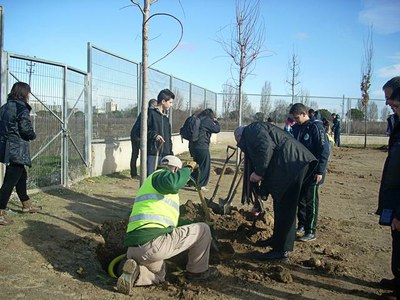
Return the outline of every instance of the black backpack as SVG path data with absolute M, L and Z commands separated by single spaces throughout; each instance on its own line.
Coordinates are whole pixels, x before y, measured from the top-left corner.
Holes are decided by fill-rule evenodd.
M 180 134 L 182 138 L 187 140 L 191 142 L 196 142 L 199 138 L 199 132 L 201 120 L 194 114 L 193 115 L 189 117 L 185 120 L 184 124 L 180 129 Z

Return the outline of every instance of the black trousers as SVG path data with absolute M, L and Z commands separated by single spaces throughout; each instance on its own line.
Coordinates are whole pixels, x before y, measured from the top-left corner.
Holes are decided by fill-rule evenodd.
M 21 202 L 29 200 L 29 196 L 27 194 L 27 172 L 24 165 L 7 165 L 4 179 L 3 184 L 0 190 L 0 209 L 6 209 L 6 208 L 14 187 L 16 187 L 16 191 L 19 198 Z
M 294 244 L 296 232 L 296 218 L 297 208 L 303 182 L 309 167 L 307 166 L 301 171 L 289 186 L 282 198 L 273 201 L 274 213 L 274 226 L 272 240 L 272 247 L 274 251 L 292 251 Z
M 341 132 L 340 134 L 340 128 L 339 130 L 335 130 L 334 133 L 334 139 L 336 146 L 340 147 L 340 136 Z
M 192 175 L 197 182 L 199 187 L 207 186 L 209 179 L 211 164 L 210 153 L 209 149 L 189 149 L 190 153 L 193 158 L 194 161 L 198 164 L 198 168 L 194 171 Z
M 137 176 L 138 175 L 137 170 L 137 160 L 139 155 L 140 147 L 140 143 L 134 140 L 131 140 L 132 151 L 130 163 L 130 173 L 131 177 Z
M 302 188 L 298 205 L 298 210 L 297 214 L 298 222 L 298 227 L 304 227 L 306 233 L 315 233 L 318 217 L 319 198 L 318 193 L 318 185 L 314 183 L 310 184 L 304 184 Z

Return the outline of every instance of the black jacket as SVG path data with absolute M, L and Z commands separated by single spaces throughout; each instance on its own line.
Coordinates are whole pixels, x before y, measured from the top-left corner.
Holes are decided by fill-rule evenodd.
M 312 170 L 315 167 L 317 160 L 308 149 L 291 136 L 290 134 L 270 123 L 264 122 L 255 122 L 245 127 L 238 145 L 240 148 L 251 161 L 251 168 L 258 176 L 263 176 L 262 189 L 271 194 L 274 199 L 279 201 L 283 196 L 290 184 L 305 167 L 309 165 Z
M 378 209 L 377 213 L 380 214 L 382 209 L 393 209 L 395 217 L 400 220 L 400 178 L 399 174 L 400 166 L 400 122 L 398 118 L 396 118 L 395 123 L 391 131 L 389 140 L 388 155 L 385 161 L 382 176 L 380 189 L 379 194 L 379 200 Z
M 154 109 L 148 109 L 148 126 L 147 149 L 147 154 L 156 156 L 157 152 L 157 147 L 160 149 L 159 152 L 160 157 L 168 155 L 173 155 L 172 146 L 172 142 L 171 135 L 172 137 L 171 127 L 168 116 L 162 113 L 156 108 Z M 140 113 L 131 131 L 131 139 L 140 139 L 140 129 L 141 115 Z M 160 145 L 155 140 L 157 135 L 161 135 L 166 142 Z
M 219 121 L 215 121 L 208 117 L 205 117 L 200 119 L 199 137 L 197 141 L 195 142 L 189 142 L 189 149 L 209 149 L 209 145 L 212 133 L 219 133 L 220 131 L 220 126 L 218 122 Z
M 296 124 L 292 126 L 294 138 L 304 145 L 318 160 L 318 164 L 315 170 L 314 174 L 323 175 L 323 179 L 319 184 L 323 183 L 327 166 L 330 153 L 328 140 L 326 132 L 321 120 L 316 119 L 313 121 L 311 120 L 303 124 Z
M 30 105 L 20 100 L 8 100 L 8 102 L 0 108 L 0 161 L 8 165 L 11 164 L 15 164 L 31 166 L 31 162 L 29 146 L 29 141 L 35 139 L 36 135 L 33 129 L 29 114 L 31 109 Z

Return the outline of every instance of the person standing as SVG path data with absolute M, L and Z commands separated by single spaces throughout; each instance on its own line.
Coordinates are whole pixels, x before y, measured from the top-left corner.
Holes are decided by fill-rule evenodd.
M 6 208 L 13 190 L 15 186 L 18 197 L 22 203 L 22 213 L 35 213 L 41 210 L 41 207 L 34 207 L 27 193 L 27 175 L 26 166 L 31 168 L 31 162 L 29 146 L 29 141 L 34 140 L 36 137 L 30 118 L 31 107 L 28 103 L 31 90 L 29 84 L 22 82 L 18 82 L 13 85 L 7 99 L 7 103 L 0 108 L 0 161 L 6 165 L 6 169 L 3 183 L 0 192 L 0 225 L 9 225 L 14 222 L 6 216 Z
M 130 163 L 130 172 L 131 178 L 134 178 L 138 176 L 137 169 L 137 160 L 139 155 L 140 147 L 140 130 L 138 131 L 140 127 L 141 118 L 141 114 L 139 114 L 139 115 L 135 122 L 131 130 L 130 137 L 132 149 L 132 151 Z M 154 109 L 157 104 L 157 100 L 155 99 L 150 99 L 148 104 L 148 108 L 149 110 Z
M 250 203 L 249 195 L 250 193 L 249 188 L 252 184 L 256 185 L 261 197 L 265 197 L 269 194 L 273 197 L 274 222 L 273 235 L 270 240 L 270 244 L 272 251 L 257 255 L 256 259 L 263 261 L 282 260 L 287 260 L 289 251 L 293 250 L 295 238 L 296 226 L 296 215 L 299 196 L 303 182 L 310 170 L 312 171 L 315 166 L 317 161 L 311 152 L 295 139 L 283 130 L 272 124 L 267 122 L 255 122 L 247 126 L 237 127 L 234 133 L 237 145 L 245 154 L 244 178 L 243 183 L 242 203 Z
M 160 162 L 160 168 L 148 176 L 137 193 L 132 209 L 125 238 L 124 245 L 128 247 L 126 255 L 127 259 L 123 267 L 123 274 L 118 278 L 117 285 L 118 291 L 125 294 L 130 294 L 133 286 L 146 286 L 165 282 L 166 266 L 164 260 L 175 256 L 184 251 L 188 250 L 188 259 L 185 276 L 190 280 L 206 280 L 214 278 L 219 275 L 218 269 L 209 266 L 209 257 L 212 238 L 209 226 L 205 223 L 195 223 L 178 227 L 179 211 L 179 190 L 184 187 L 189 179 L 191 173 L 196 166 L 195 161 L 188 162 L 183 165 L 180 159 L 171 155 L 166 155 Z
M 392 246 L 391 269 L 394 276 L 392 279 L 383 278 L 380 282 L 381 287 L 392 289 L 393 293 L 381 295 L 387 299 L 400 299 L 400 178 L 398 174 L 400 169 L 400 123 L 399 119 L 400 115 L 400 77 L 394 77 L 383 86 L 383 90 L 385 94 L 386 102 L 394 110 L 395 116 L 388 117 L 388 124 L 393 122 L 391 127 L 388 148 L 388 155 L 385 161 L 382 175 L 379 193 L 377 214 L 380 214 L 380 222 L 386 214 L 389 218 L 385 224 L 391 226 Z
M 171 125 L 169 121 L 168 112 L 172 106 L 176 95 L 168 89 L 164 89 L 159 92 L 157 99 L 157 104 L 154 109 L 148 109 L 148 122 L 147 151 L 147 176 L 154 172 L 162 157 L 169 155 L 173 155 L 172 144 L 172 138 Z M 140 120 L 133 131 L 135 131 L 134 135 L 140 138 Z
M 332 122 L 333 124 L 332 129 L 334 136 L 334 140 L 337 147 L 340 147 L 340 143 L 341 125 L 340 117 L 338 114 L 332 113 L 331 115 L 333 119 Z
M 329 157 L 330 154 L 328 138 L 324 127 L 322 121 L 315 119 L 311 122 L 307 109 L 305 105 L 301 103 L 296 103 L 291 107 L 289 112 L 296 123 L 293 127 L 293 136 L 301 143 L 317 158 L 318 162 L 317 166 L 312 174 L 303 184 L 300 195 L 298 205 L 298 227 L 296 233 L 298 236 L 303 235 L 298 240 L 305 242 L 311 241 L 316 239 L 316 228 L 318 217 L 319 196 L 318 191 L 319 186 L 323 184 Z
M 196 141 L 189 141 L 189 150 L 192 157 L 194 161 L 198 164 L 198 168 L 194 171 L 193 176 L 196 179 L 198 187 L 204 190 L 208 183 L 209 179 L 211 163 L 209 146 L 212 133 L 220 133 L 220 126 L 214 113 L 212 109 L 205 109 L 196 116 L 200 119 L 199 136 Z

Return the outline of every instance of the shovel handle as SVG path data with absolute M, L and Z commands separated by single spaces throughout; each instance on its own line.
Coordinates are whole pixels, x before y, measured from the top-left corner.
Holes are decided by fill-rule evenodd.
M 224 175 L 225 171 L 226 171 L 227 165 L 230 159 L 233 157 L 237 150 L 237 147 L 235 147 L 228 145 L 226 149 L 226 158 L 222 169 L 219 177 L 218 178 L 216 185 L 211 198 L 208 201 L 208 203 L 210 203 L 214 200 L 216 195 L 219 188 L 219 185 L 223 175 Z M 233 150 L 233 151 L 230 155 L 229 153 L 229 149 Z

